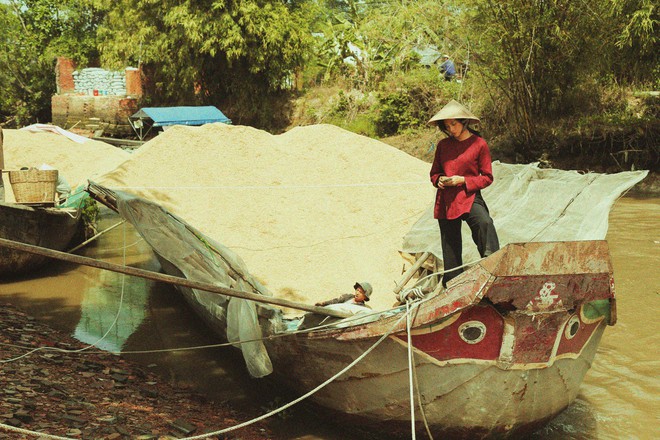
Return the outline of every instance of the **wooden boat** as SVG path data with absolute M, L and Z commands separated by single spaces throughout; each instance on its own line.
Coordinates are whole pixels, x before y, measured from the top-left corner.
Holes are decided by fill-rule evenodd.
M 411 429 L 428 431 L 443 438 L 472 438 L 505 437 L 535 430 L 572 403 L 593 360 L 604 329 L 616 321 L 614 287 L 608 247 L 606 241 L 573 241 L 509 244 L 452 280 L 445 291 L 439 288 L 419 300 L 384 311 L 337 319 L 321 327 L 305 328 L 315 313 L 287 320 L 278 308 L 187 287 L 179 287 L 190 306 L 220 335 L 241 347 L 250 371 L 271 372 L 281 381 L 301 394 L 313 392 L 309 398 L 329 411 L 340 413 L 343 421 L 360 421 L 353 426 L 373 426 L 390 434 L 410 435 Z M 90 195 L 116 210 L 133 225 L 153 249 L 167 274 L 266 296 L 268 292 L 248 273 L 242 259 L 155 203 L 90 184 Z
M 82 224 L 81 219 L 81 210 L 77 208 L 55 207 L 36 207 L 15 203 L 8 203 L 0 202 L 0 237 L 11 240 L 57 250 L 63 250 L 71 243 Z M 23 252 L 19 252 L 4 248 L 0 248 L 0 276 L 12 276 L 26 273 L 39 267 L 47 261 L 46 257 Z
M 607 245 L 604 241 L 510 244 L 457 278 L 445 291 L 426 298 L 412 314 L 409 341 L 405 321 L 400 320 L 403 309 L 390 316 L 384 315 L 374 322 L 340 328 L 331 328 L 265 342 L 276 372 L 287 372 L 282 378 L 299 391 L 308 390 L 342 368 L 370 347 L 385 333 L 392 333 L 377 349 L 347 373 L 313 396 L 318 403 L 344 413 L 390 425 L 389 430 L 409 428 L 411 418 L 410 407 L 408 350 L 412 350 L 417 387 L 420 393 L 418 404 L 431 430 L 445 437 L 476 438 L 534 430 L 566 408 L 576 398 L 581 383 L 594 357 L 605 326 L 614 323 L 614 294 Z M 418 425 L 424 422 L 419 414 Z

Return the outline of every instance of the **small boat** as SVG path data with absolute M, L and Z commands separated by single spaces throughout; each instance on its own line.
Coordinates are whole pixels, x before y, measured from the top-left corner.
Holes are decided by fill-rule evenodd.
M 77 233 L 81 232 L 82 224 L 82 218 L 79 199 L 70 198 L 70 202 L 65 205 L 54 207 L 45 207 L 33 206 L 17 203 L 0 202 L 0 238 L 16 241 L 56 250 L 64 250 L 73 240 Z M 42 256 L 0 248 L 0 276 L 11 276 L 27 273 L 43 265 L 48 259 Z M 83 191 L 78 197 L 86 195 Z
M 482 438 L 518 435 L 535 430 L 570 405 L 577 396 L 582 381 L 593 360 L 605 327 L 616 322 L 614 284 L 607 242 L 601 240 L 510 243 L 453 279 L 444 290 L 434 277 L 425 295 L 385 311 L 371 311 L 362 307 L 363 313 L 334 314 L 329 307 L 288 319 L 280 309 L 267 304 L 188 287 L 178 287 L 189 304 L 218 335 L 241 348 L 250 373 L 257 378 L 271 374 L 292 389 L 304 395 L 317 404 L 364 428 L 373 426 L 390 434 L 410 435 L 411 429 L 430 432 L 443 438 Z M 271 294 L 249 272 L 240 257 L 156 203 L 90 183 L 88 190 L 92 197 L 120 213 L 150 243 L 166 274 L 262 296 L 266 300 Z M 419 282 L 426 270 L 419 263 Z

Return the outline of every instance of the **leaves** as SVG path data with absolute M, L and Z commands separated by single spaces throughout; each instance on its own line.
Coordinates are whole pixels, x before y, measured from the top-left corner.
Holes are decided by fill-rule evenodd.
M 102 38 L 103 60 L 106 65 L 113 64 L 134 65 L 142 63 L 152 80 L 150 94 L 154 103 L 165 105 L 200 103 L 217 105 L 229 113 L 235 121 L 237 112 L 243 113 L 244 121 L 260 119 L 259 112 L 273 112 L 257 102 L 263 97 L 266 101 L 284 90 L 294 71 L 300 67 L 310 40 L 300 14 L 290 11 L 281 1 L 259 0 L 234 1 L 214 0 L 194 0 L 154 2 L 150 0 L 122 1 L 108 13 L 108 19 L 99 31 Z

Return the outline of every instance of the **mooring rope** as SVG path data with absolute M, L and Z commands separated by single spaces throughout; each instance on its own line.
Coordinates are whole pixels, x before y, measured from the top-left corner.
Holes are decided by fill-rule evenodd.
M 60 347 L 45 346 L 34 348 L 30 347 L 28 352 L 16 357 L 8 359 L 1 359 L 0 364 L 17 361 L 34 353 L 40 351 L 54 351 L 64 353 L 79 353 L 87 351 L 93 347 L 97 347 L 99 343 L 107 337 L 118 321 L 123 305 L 125 290 L 125 280 L 126 276 L 122 273 L 121 282 L 121 287 L 119 303 L 116 315 L 112 323 L 102 337 L 93 343 L 82 348 L 73 350 L 58 348 Z M 124 246 L 123 251 L 123 262 L 126 266 L 126 247 Z M 124 244 L 126 243 L 126 226 L 124 222 L 123 235 Z M 10 345 L 8 344 L 0 344 L 3 345 Z
M 239 341 L 193 346 L 168 348 L 145 350 L 122 350 L 118 351 L 108 350 L 102 350 L 94 351 L 86 350 L 84 354 L 111 354 L 115 355 L 134 354 L 148 354 L 198 350 L 216 348 L 227 347 L 256 342 L 260 342 L 302 334 L 314 332 L 329 328 L 337 327 L 338 323 L 344 326 L 350 325 L 354 321 L 361 321 L 379 315 L 385 315 L 389 313 L 396 313 L 400 306 L 382 311 L 372 311 L 358 314 L 336 321 L 300 330 L 284 332 L 252 339 L 247 339 Z M 0 343 L 0 346 L 3 346 L 27 350 L 34 350 L 34 347 L 3 343 Z M 60 350 L 56 347 L 48 346 L 44 346 L 39 348 L 46 351 L 53 349 L 54 350 Z M 69 351 L 61 350 L 66 353 L 76 353 L 73 350 Z
M 355 366 L 394 332 L 401 322 L 409 317 L 415 309 L 417 309 L 422 302 L 420 301 L 415 303 L 411 306 L 407 304 L 406 311 L 392 326 L 389 330 L 382 335 L 373 345 L 366 350 L 358 357 L 337 373 L 310 391 L 286 404 L 267 413 L 247 421 L 224 429 L 195 436 L 181 438 L 180 440 L 194 440 L 207 438 L 211 436 L 223 434 L 245 427 L 270 417 L 306 399 L 325 387 L 347 372 Z M 57 436 L 23 429 L 4 424 L 0 424 L 0 428 L 29 435 L 39 436 L 43 438 L 61 440 L 77 440 L 73 438 Z M 411 406 L 414 404 L 411 399 Z M 414 423 L 413 428 L 414 433 Z
M 439 271 L 429 274 L 423 277 L 416 280 L 415 285 L 418 285 L 423 281 L 434 276 L 438 275 L 442 275 L 456 270 L 474 265 L 485 259 L 487 257 L 483 257 L 478 259 L 477 259 L 456 267 L 452 268 L 453 269 Z
M 64 437 L 35 431 L 33 431 L 0 423 L 0 428 L 10 431 L 16 432 L 27 435 L 33 436 L 37 436 L 41 439 L 69 440 L 79 440 L 79 438 Z
M 410 307 L 410 302 L 406 300 L 406 324 L 408 347 L 408 364 L 409 380 L 410 402 L 411 424 L 411 439 L 416 440 L 415 419 L 415 405 L 414 394 L 413 371 L 413 350 L 411 330 Z
M 16 361 L 33 353 L 42 350 L 47 350 L 68 353 L 79 353 L 85 351 L 99 343 L 108 335 L 117 322 L 122 308 L 125 289 L 125 275 L 122 274 L 121 290 L 119 306 L 114 320 L 108 329 L 102 337 L 92 344 L 77 350 L 67 350 L 54 347 L 39 347 L 15 358 L 10 359 L 0 360 L 0 363 L 6 363 Z M 68 440 L 77 440 L 76 438 L 64 437 L 25 429 L 4 424 L 0 424 L 0 428 L 7 430 L 27 435 L 37 436 L 41 439 Z M 126 262 L 126 253 L 124 247 L 124 255 L 123 253 L 124 265 Z M 126 229 L 124 225 L 124 244 L 126 240 Z
M 357 358 L 340 371 L 310 391 L 288 403 L 278 408 L 263 415 L 250 420 L 228 428 L 196 436 L 182 438 L 181 440 L 194 440 L 206 438 L 213 435 L 223 434 L 245 427 L 274 415 L 308 398 L 334 381 L 339 377 L 351 369 L 392 334 L 398 326 L 412 311 L 412 309 L 398 319 L 390 329 L 379 338 L 376 342 Z M 415 308 L 419 306 L 420 303 L 416 303 Z
M 357 358 L 340 371 L 307 393 L 282 406 L 263 415 L 242 423 L 224 429 L 195 436 L 183 438 L 180 440 L 193 440 L 207 438 L 211 436 L 227 433 L 250 425 L 270 417 L 308 398 L 334 381 L 339 377 L 351 369 L 393 333 L 405 317 L 407 321 L 407 327 L 409 351 L 409 377 L 411 389 L 411 427 L 413 439 L 415 438 L 414 415 L 413 381 L 412 377 L 414 365 L 411 365 L 412 347 L 410 327 L 411 323 L 410 316 L 417 308 L 429 298 L 417 299 L 406 302 L 406 311 L 393 325 L 390 329 L 379 338 L 376 342 Z M 53 347 L 41 347 L 11 360 L 4 360 L 0 362 L 8 362 L 19 359 L 40 349 L 49 350 L 54 350 L 67 353 L 79 353 L 92 347 L 103 339 L 115 325 L 121 310 L 121 300 L 115 320 L 103 337 L 85 348 L 76 350 L 66 350 Z M 19 428 L 4 424 L 0 424 L 0 428 L 29 435 L 39 436 L 44 439 L 67 440 L 76 440 L 72 438 L 58 436 Z M 386 311 L 366 313 L 343 319 L 340 323 L 345 324 L 353 320 L 361 320 L 369 316 L 395 311 L 398 307 Z M 276 335 L 271 337 L 284 337 L 299 333 L 305 333 L 318 330 L 323 328 L 336 326 L 338 322 L 331 323 L 304 330 Z M 428 423 L 421 407 L 425 425 L 428 433 Z M 123 284 L 124 276 L 122 276 L 122 300 L 124 295 Z M 228 345 L 234 345 L 229 343 L 223 344 L 214 344 L 211 346 Z M 421 406 L 421 399 L 419 399 L 419 390 L 417 390 L 419 403 Z M 252 341 L 239 341 L 238 343 L 247 343 Z M 106 350 L 99 353 L 107 353 Z M 199 347 L 205 348 L 210 346 Z
M 433 437 L 429 427 L 427 418 L 425 412 L 419 385 L 417 374 L 416 366 L 414 362 L 410 362 L 409 368 L 412 370 L 414 381 L 414 387 L 417 393 L 417 401 L 424 425 L 426 431 L 429 439 L 433 440 Z M 410 329 L 408 329 L 409 340 L 408 347 L 409 353 L 412 353 L 408 356 L 412 356 L 414 347 L 410 338 Z M 412 302 L 417 301 L 417 298 L 412 297 L 405 300 L 407 301 L 406 305 L 408 308 L 408 303 Z M 416 308 L 419 310 L 419 307 Z M 412 403 L 412 397 L 411 400 Z

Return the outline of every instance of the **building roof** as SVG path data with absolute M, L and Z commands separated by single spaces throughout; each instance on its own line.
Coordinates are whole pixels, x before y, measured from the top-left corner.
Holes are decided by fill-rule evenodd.
M 219 109 L 214 106 L 180 106 L 176 107 L 144 107 L 130 117 L 131 120 L 140 120 L 151 119 L 154 127 L 176 125 L 201 125 L 209 123 L 219 122 L 231 124 L 231 120 L 222 113 Z

